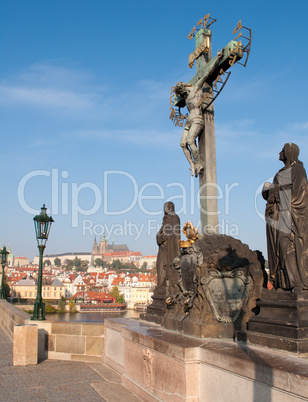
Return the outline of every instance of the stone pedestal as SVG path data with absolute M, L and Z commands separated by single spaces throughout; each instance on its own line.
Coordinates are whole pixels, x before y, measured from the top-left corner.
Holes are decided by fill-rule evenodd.
M 155 292 L 152 297 L 153 301 L 150 306 L 147 307 L 147 311 L 146 314 L 141 314 L 141 318 L 143 318 L 147 320 L 148 321 L 153 322 L 159 324 L 161 324 L 161 319 L 162 317 L 165 313 L 166 309 L 166 305 L 165 301 L 166 297 L 165 295 L 155 295 Z
M 199 339 L 178 334 L 162 329 L 159 325 L 139 320 L 125 319 L 106 319 L 105 324 L 105 363 L 121 374 L 123 384 L 144 401 L 159 401 L 174 402 L 185 401 L 222 402 L 275 401 L 294 402 L 299 400 L 306 400 L 308 396 L 307 382 L 308 378 L 308 359 L 294 356 L 264 348 L 237 343 L 230 340 L 208 339 Z
M 37 325 L 16 325 L 14 328 L 13 356 L 13 365 L 16 366 L 37 365 L 38 361 L 38 329 Z
M 308 291 L 293 292 L 280 289 L 270 291 L 265 288 L 262 292 L 262 298 L 257 304 L 257 308 L 261 310 L 258 315 L 249 320 L 247 336 L 250 343 L 302 354 L 308 353 Z
M 147 308 L 147 312 L 140 317 L 145 320 L 159 324 L 166 329 L 179 332 L 184 335 L 188 335 L 203 338 L 226 338 L 233 339 L 236 331 L 245 330 L 248 321 L 255 313 L 256 301 L 260 299 L 264 278 L 263 262 L 261 253 L 250 250 L 248 246 L 239 240 L 226 235 L 213 235 L 202 236 L 192 246 L 185 249 L 191 251 L 181 251 L 181 255 L 173 266 L 166 274 L 166 301 L 163 300 L 163 293 L 158 301 L 154 292 L 154 303 Z

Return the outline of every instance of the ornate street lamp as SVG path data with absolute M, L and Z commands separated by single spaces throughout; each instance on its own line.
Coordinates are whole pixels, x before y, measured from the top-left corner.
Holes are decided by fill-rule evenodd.
M 0 250 L 1 258 L 2 273 L 1 282 L 1 287 L 0 298 L 3 299 L 5 298 L 4 291 L 4 269 L 7 264 L 7 256 L 9 253 L 6 249 L 6 248 L 4 245 L 1 251 Z
M 34 222 L 35 229 L 39 252 L 39 269 L 37 283 L 37 293 L 36 300 L 34 306 L 33 317 L 31 317 L 31 320 L 45 320 L 45 304 L 42 300 L 42 279 L 43 259 L 43 255 L 46 244 L 50 230 L 52 222 L 54 222 L 53 218 L 47 215 L 47 209 L 44 204 L 39 215 L 37 215 L 33 218 Z

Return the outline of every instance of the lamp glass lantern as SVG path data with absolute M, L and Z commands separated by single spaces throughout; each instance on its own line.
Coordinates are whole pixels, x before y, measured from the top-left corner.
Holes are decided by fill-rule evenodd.
M 3 247 L 0 252 L 1 256 L 1 265 L 2 263 L 5 267 L 7 264 L 7 255 L 10 253 L 6 250 L 6 246 L 3 246 Z
M 47 213 L 47 209 L 44 204 L 39 215 L 37 215 L 33 218 L 38 246 L 42 246 L 45 247 L 49 234 L 52 222 L 54 222 L 53 218 L 48 216 Z
M 7 264 L 7 256 L 9 253 L 6 249 L 6 248 L 4 245 L 0 252 L 1 256 L 1 269 L 2 267 L 1 281 L 0 298 L 3 299 L 5 298 L 4 289 L 4 268 Z

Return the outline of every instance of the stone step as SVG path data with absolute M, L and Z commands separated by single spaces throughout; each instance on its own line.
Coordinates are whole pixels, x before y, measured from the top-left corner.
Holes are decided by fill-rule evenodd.
M 102 377 L 102 381 L 100 382 L 91 383 L 91 385 L 100 396 L 107 402 L 123 401 L 128 402 L 139 402 L 142 400 L 136 396 L 121 384 L 121 376 L 113 370 L 105 365 L 101 363 L 88 363 L 88 365 L 94 370 Z

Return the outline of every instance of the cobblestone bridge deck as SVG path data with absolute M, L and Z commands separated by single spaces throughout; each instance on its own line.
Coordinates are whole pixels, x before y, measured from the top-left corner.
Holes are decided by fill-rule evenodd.
M 108 402 L 115 401 L 135 402 L 140 400 L 121 385 L 120 376 L 103 364 L 66 361 L 46 360 L 37 365 L 29 366 L 13 366 L 13 344 L 1 328 L 0 330 L 0 401 L 92 401 L 104 401 Z

